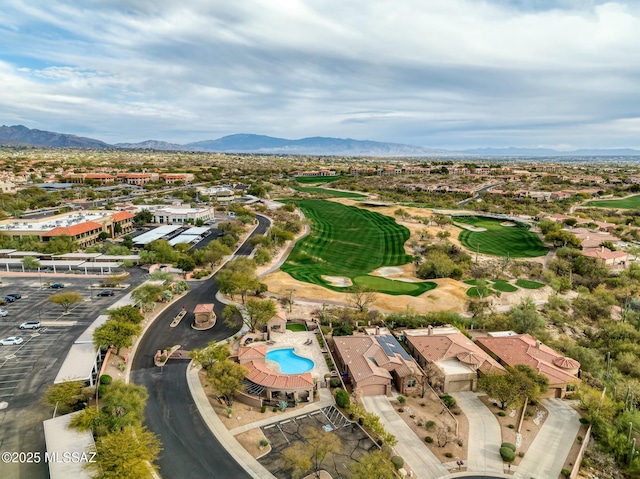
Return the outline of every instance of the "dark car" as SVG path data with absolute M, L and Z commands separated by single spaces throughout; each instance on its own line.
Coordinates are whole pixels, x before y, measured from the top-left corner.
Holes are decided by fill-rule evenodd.
M 4 296 L 1 298 L 3 302 L 6 302 L 11 303 L 17 301 L 15 300 L 17 299 L 12 296 Z
M 7 296 L 15 298 L 16 300 L 21 298 L 22 297 L 20 293 L 9 293 L 11 294 L 7 294 Z
M 65 287 L 64 284 L 60 283 L 54 283 L 50 285 L 49 284 L 49 289 L 61 289 Z
M 114 296 L 114 291 L 112 290 L 106 289 L 108 290 L 103 290 L 98 293 L 97 296 L 103 297 L 110 296 Z

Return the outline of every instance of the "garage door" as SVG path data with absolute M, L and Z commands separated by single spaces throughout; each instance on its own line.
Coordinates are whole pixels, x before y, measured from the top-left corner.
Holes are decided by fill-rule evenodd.
M 367 396 L 382 395 L 386 395 L 386 386 L 384 385 L 369 385 L 362 388 L 363 392 L 363 395 Z
M 472 382 L 468 380 L 464 380 L 466 381 L 453 381 L 449 383 L 448 392 L 447 390 L 448 393 L 452 392 L 471 391 L 471 386 Z

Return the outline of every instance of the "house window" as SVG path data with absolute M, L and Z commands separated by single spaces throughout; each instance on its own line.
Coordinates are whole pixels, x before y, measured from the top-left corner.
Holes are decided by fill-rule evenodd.
M 416 386 L 416 381 L 415 379 L 411 379 L 407 381 L 407 388 L 412 388 Z

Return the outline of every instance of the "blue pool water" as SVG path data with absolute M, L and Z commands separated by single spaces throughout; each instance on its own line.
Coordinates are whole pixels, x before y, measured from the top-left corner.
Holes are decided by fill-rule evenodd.
M 301 357 L 294 353 L 294 348 L 287 348 L 283 349 L 272 350 L 266 353 L 266 359 L 277 362 L 280 367 L 280 371 L 285 374 L 298 374 L 310 371 L 314 366 L 314 362 L 309 359 Z

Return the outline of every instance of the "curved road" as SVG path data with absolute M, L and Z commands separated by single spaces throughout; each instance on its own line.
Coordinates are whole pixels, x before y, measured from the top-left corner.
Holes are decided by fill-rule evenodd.
M 214 278 L 204 282 L 190 283 L 192 290 L 179 302 L 174 303 L 158 317 L 140 341 L 132 366 L 131 381 L 145 386 L 149 394 L 145 415 L 145 425 L 160 438 L 163 446 L 158 462 L 160 475 L 165 479 L 220 477 L 237 479 L 250 477 L 246 472 L 227 452 L 203 421 L 189 392 L 186 379 L 187 361 L 171 361 L 163 369 L 153 366 L 153 357 L 158 349 L 178 344 L 186 351 L 203 347 L 213 340 L 224 340 L 239 331 L 240 325 L 230 328 L 220 319 L 210 331 L 191 330 L 192 313 L 188 314 L 175 329 L 168 325 L 183 307 L 192 312 L 197 303 L 213 303 L 216 316 L 221 319 L 223 305 L 215 300 L 217 285 Z M 269 226 L 269 219 L 258 215 L 259 224 L 251 236 L 264 234 Z M 246 242 L 237 250 L 236 255 L 249 255 L 254 248 Z

